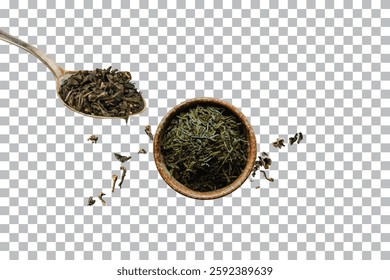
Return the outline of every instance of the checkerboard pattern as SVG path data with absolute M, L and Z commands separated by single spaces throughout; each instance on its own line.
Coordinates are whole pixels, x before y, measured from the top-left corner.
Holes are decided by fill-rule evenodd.
M 68 70 L 112 67 L 131 71 L 135 82 L 147 101 L 148 109 L 139 116 L 132 117 L 128 125 L 119 120 L 99 120 L 81 116 L 65 108 L 56 96 L 54 76 L 35 57 L 16 47 L 0 41 L 0 259 L 41 260 L 87 260 L 91 259 L 128 260 L 183 260 L 304 260 L 308 259 L 327 260 L 390 260 L 390 72 L 390 1 L 315 0 L 299 1 L 206 1 L 24 1 L 3 0 L 0 9 L 0 25 L 2 29 L 36 46 Z M 229 196 L 211 201 L 199 201 L 184 197 L 168 187 L 158 174 L 153 159 L 152 144 L 143 129 L 149 123 L 155 131 L 160 120 L 173 106 L 187 99 L 202 96 L 221 98 L 240 108 L 250 121 L 257 136 L 259 152 L 268 151 L 274 163 L 268 174 L 276 179 L 273 184 L 258 175 L 253 183 L 249 181 Z M 110 193 L 111 175 L 119 173 L 120 163 L 114 159 L 113 151 L 134 156 L 126 165 L 129 171 L 122 189 Z M 288 138 L 301 131 L 305 137 L 302 143 L 276 150 L 270 143 L 278 137 Z M 98 199 L 94 206 L 86 206 L 88 196 L 97 196 L 100 191 L 106 192 L 108 206 L 102 207 Z M 86 141 L 91 133 L 100 137 L 97 145 Z M 136 154 L 141 147 L 149 152 L 144 155 Z

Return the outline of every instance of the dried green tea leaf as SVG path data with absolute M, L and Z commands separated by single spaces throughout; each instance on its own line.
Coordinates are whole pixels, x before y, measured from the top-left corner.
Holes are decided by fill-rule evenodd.
M 299 133 L 297 143 L 297 144 L 301 144 L 300 143 L 303 139 L 303 135 L 300 131 Z
M 98 137 L 94 135 L 91 135 L 87 140 L 87 141 L 91 141 L 91 143 L 96 143 L 98 139 Z
M 125 177 L 126 175 L 127 170 L 126 167 L 122 166 L 120 168 L 121 172 L 122 170 L 121 180 L 118 185 L 121 189 L 121 187 L 122 185 Z
M 102 198 L 105 194 L 106 196 L 106 194 L 102 192 L 101 191 L 98 195 L 99 200 L 101 201 L 103 206 L 106 206 L 107 205 L 106 201 Z
M 106 69 L 98 69 L 91 71 L 82 70 L 74 74 L 64 81 L 59 90 L 59 95 L 64 102 L 70 107 L 77 111 L 91 116 L 110 117 L 119 117 L 127 120 L 129 116 L 140 112 L 144 109 L 145 105 L 144 99 L 133 83 L 131 83 L 131 74 L 128 72 L 120 72 L 117 70 L 112 70 L 110 67 Z
M 273 146 L 280 149 L 285 146 L 284 143 L 284 139 L 282 138 L 277 138 L 272 144 Z
M 115 188 L 116 180 L 117 182 L 118 176 L 114 174 L 112 176 L 112 192 L 114 192 Z
M 96 199 L 95 201 L 91 195 L 88 199 L 88 206 L 92 206 L 96 201 Z
M 290 145 L 293 145 L 298 139 L 298 133 L 296 133 L 294 137 L 290 137 L 289 140 Z
M 260 171 L 268 181 L 273 182 L 274 182 L 274 179 L 273 178 L 269 178 L 265 172 L 266 171 L 261 170 Z
M 145 131 L 146 133 L 149 137 L 152 142 L 154 138 L 154 137 L 151 131 L 151 125 L 147 125 L 145 128 Z
M 255 177 L 256 173 L 260 168 L 261 167 L 263 167 L 268 170 L 272 163 L 272 159 L 270 158 L 268 153 L 264 152 L 262 152 L 260 156 L 257 158 L 260 160 L 255 161 L 255 163 L 252 172 L 252 178 Z M 275 180 L 272 178 L 268 178 L 266 174 L 263 170 L 260 170 L 260 172 L 264 175 L 266 179 L 272 182 Z
M 114 153 L 115 158 L 121 162 L 122 163 L 123 163 L 131 159 L 131 156 L 122 156 L 122 155 L 118 153 Z
M 244 132 L 243 124 L 239 121 L 237 117 L 226 111 L 222 108 L 213 106 L 198 106 L 180 113 L 172 119 L 166 130 L 162 136 L 161 151 L 166 166 L 173 177 L 182 184 L 196 191 L 212 191 L 226 186 L 235 181 L 242 172 L 246 164 L 249 147 L 248 141 Z

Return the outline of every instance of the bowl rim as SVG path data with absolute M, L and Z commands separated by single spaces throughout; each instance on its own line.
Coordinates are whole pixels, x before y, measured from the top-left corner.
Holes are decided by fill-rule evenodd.
M 246 180 L 251 173 L 255 162 L 257 152 L 256 145 L 256 138 L 253 129 L 244 114 L 232 104 L 220 99 L 207 97 L 200 97 L 187 100 L 173 107 L 162 119 L 158 126 L 154 137 L 153 146 L 153 150 L 156 167 L 160 175 L 163 179 L 172 189 L 185 196 L 196 199 L 206 200 L 219 198 L 228 195 L 240 187 Z M 164 163 L 160 145 L 162 136 L 173 117 L 179 113 L 197 105 L 212 105 L 222 107 L 227 109 L 240 120 L 243 124 L 249 140 L 248 158 L 244 170 L 236 180 L 230 184 L 214 191 L 206 192 L 201 192 L 190 189 L 176 180 L 168 171 Z

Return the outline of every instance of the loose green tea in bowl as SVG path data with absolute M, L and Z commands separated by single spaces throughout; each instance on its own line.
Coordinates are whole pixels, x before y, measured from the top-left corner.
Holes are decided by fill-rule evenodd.
M 68 78 L 64 82 L 60 87 L 59 94 L 62 100 L 70 107 L 77 111 L 91 116 L 108 117 L 118 117 L 126 119 L 132 115 L 141 112 L 145 106 L 144 99 L 133 83 L 130 82 L 132 75 L 128 72 L 120 72 L 117 70 L 112 70 L 111 67 L 105 69 L 97 69 L 93 71 L 79 71 Z
M 222 107 L 206 105 L 199 105 L 180 113 L 171 120 L 161 138 L 161 152 L 165 165 L 172 176 L 179 182 L 187 187 L 196 191 L 204 192 L 213 191 L 225 187 L 235 181 L 243 171 L 247 163 L 249 144 L 242 122 L 234 115 L 230 112 Z

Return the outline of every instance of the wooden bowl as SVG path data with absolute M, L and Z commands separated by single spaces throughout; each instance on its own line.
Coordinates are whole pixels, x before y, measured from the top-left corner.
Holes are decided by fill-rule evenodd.
M 170 187 L 181 194 L 191 198 L 204 200 L 220 198 L 231 193 L 240 187 L 246 180 L 251 173 L 255 162 L 257 152 L 256 149 L 256 139 L 252 127 L 244 115 L 235 107 L 230 103 L 214 98 L 195 98 L 186 101 L 176 106 L 167 113 L 160 123 L 155 134 L 153 146 L 154 157 L 157 169 L 164 180 Z M 241 175 L 232 183 L 215 191 L 205 192 L 196 191 L 187 187 L 176 180 L 170 173 L 165 165 L 163 156 L 161 152 L 161 147 L 162 137 L 174 116 L 182 112 L 198 105 L 207 105 L 211 106 L 222 107 L 231 112 L 235 116 L 244 124 L 244 128 L 249 144 L 247 162 Z

